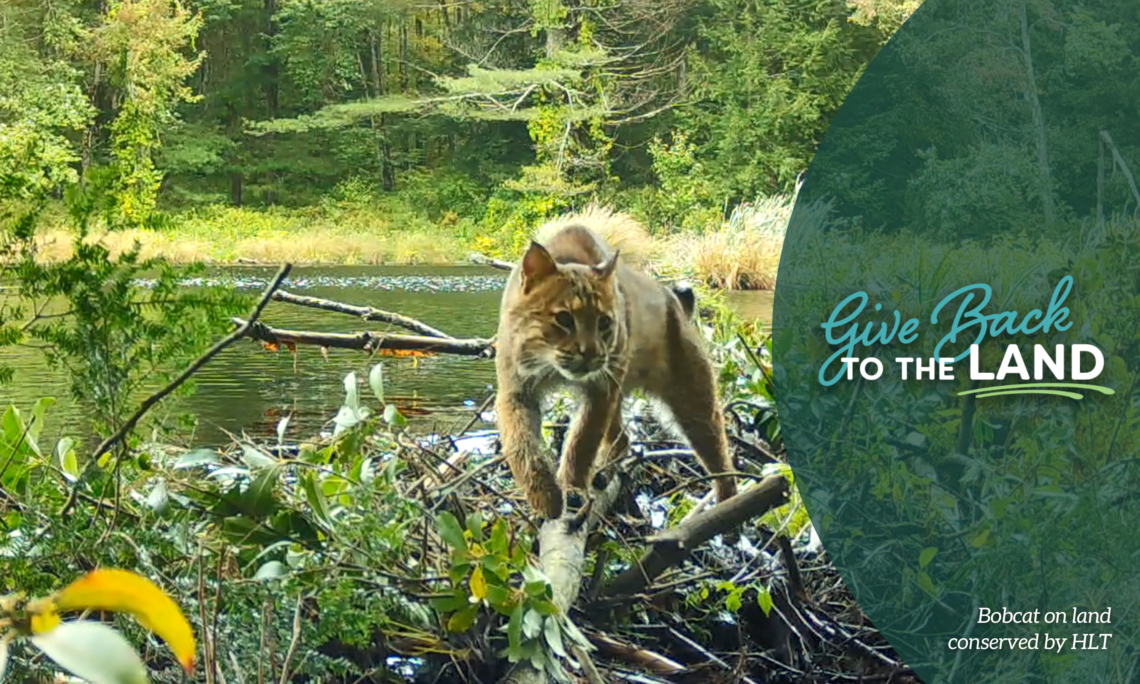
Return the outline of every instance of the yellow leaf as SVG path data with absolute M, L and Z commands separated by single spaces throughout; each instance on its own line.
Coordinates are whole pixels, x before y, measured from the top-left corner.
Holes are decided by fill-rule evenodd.
M 472 574 L 470 581 L 470 587 L 472 595 L 481 601 L 487 597 L 488 588 L 486 579 L 481 565 L 477 565 Z
M 187 672 L 194 670 L 195 642 L 192 628 L 176 603 L 158 587 L 149 580 L 132 572 L 114 569 L 98 569 L 67 586 L 54 597 L 55 607 L 61 611 L 89 609 L 130 613 L 145 627 L 164 640 Z
M 61 621 L 60 617 L 56 611 L 49 609 L 39 613 L 32 613 L 30 623 L 32 634 L 42 634 L 50 631 L 60 625 Z

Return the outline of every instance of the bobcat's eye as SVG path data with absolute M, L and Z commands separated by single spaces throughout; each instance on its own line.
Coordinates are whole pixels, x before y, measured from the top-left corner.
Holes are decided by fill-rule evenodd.
M 555 320 L 558 325 L 564 328 L 568 331 L 573 331 L 575 323 L 573 316 L 568 311 L 560 311 L 555 316 Z
M 611 327 L 613 322 L 612 317 L 607 315 L 603 315 L 598 318 L 598 327 L 599 331 L 604 332 L 608 331 Z

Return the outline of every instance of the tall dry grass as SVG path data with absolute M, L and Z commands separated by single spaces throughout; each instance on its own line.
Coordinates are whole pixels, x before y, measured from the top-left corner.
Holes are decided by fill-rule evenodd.
M 727 220 L 703 233 L 684 233 L 663 238 L 658 267 L 662 272 L 695 278 L 710 286 L 723 289 L 770 289 L 774 287 L 780 257 L 795 198 L 793 194 L 772 196 L 738 206 Z
M 414 225 L 403 217 L 394 217 L 383 212 L 355 207 L 330 209 L 256 211 L 242 208 L 218 207 L 176 216 L 172 227 L 156 230 L 133 229 L 109 231 L 95 228 L 87 241 L 101 243 L 114 255 L 130 250 L 137 240 L 143 257 L 161 256 L 175 263 L 238 263 L 242 262 L 275 263 L 286 261 L 298 264 L 402 265 L 455 263 L 465 256 L 465 241 L 451 230 L 421 220 Z M 38 238 L 39 256 L 46 260 L 67 259 L 72 252 L 71 235 L 66 228 L 47 227 Z

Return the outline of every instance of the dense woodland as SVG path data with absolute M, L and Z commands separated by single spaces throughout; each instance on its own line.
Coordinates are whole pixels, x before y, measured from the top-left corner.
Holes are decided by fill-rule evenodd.
M 838 0 L 671 0 L 664 2 L 329 0 L 101 0 L 97 2 L 7 0 L 0 9 L 0 199 L 61 197 L 71 184 L 105 187 L 115 225 L 161 226 L 183 210 L 214 206 L 299 207 L 363 199 L 395 216 L 398 230 L 426 222 L 493 239 L 596 196 L 633 210 L 654 225 L 702 228 L 734 205 L 793 188 L 843 99 L 870 60 L 917 3 L 890 1 L 848 3 Z

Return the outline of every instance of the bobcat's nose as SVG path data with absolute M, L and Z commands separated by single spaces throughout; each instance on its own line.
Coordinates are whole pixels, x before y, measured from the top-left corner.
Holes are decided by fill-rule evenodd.
M 579 353 L 572 358 L 567 365 L 567 370 L 576 375 L 587 375 L 597 371 L 603 366 L 603 360 L 597 348 L 589 347 L 584 348 L 580 348 Z

